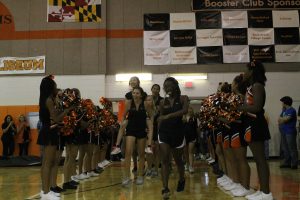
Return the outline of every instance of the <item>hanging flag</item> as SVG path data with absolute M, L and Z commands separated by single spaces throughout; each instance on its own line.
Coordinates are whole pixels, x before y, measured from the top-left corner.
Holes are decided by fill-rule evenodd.
M 48 22 L 101 22 L 101 0 L 48 0 Z

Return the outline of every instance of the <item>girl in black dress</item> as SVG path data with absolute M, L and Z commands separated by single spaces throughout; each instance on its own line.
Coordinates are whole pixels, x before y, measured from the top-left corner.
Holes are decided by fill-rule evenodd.
M 174 77 L 168 77 L 164 82 L 163 86 L 164 90 L 168 97 L 164 98 L 160 103 L 160 115 L 158 119 L 158 139 L 160 147 L 160 151 L 162 163 L 161 171 L 163 186 L 162 194 L 164 198 L 169 198 L 170 192 L 168 187 L 168 183 L 170 171 L 170 157 L 171 152 L 177 165 L 178 170 L 179 174 L 179 179 L 177 187 L 177 192 L 180 192 L 184 190 L 185 183 L 184 172 L 184 164 L 182 159 L 183 155 L 183 149 L 185 145 L 182 117 L 187 113 L 188 109 L 188 97 L 181 95 L 181 93 L 178 82 Z
M 44 146 L 42 165 L 41 170 L 42 188 L 41 195 L 42 199 L 60 199 L 56 193 L 50 191 L 50 186 L 51 178 L 55 176 L 55 168 L 56 158 L 59 142 L 59 130 L 58 126 L 62 121 L 63 117 L 73 108 L 71 107 L 66 109 L 62 112 L 58 111 L 55 106 L 55 100 L 57 93 L 57 86 L 52 76 L 48 76 L 43 78 L 40 86 L 40 91 L 39 108 L 40 106 L 39 114 L 40 120 L 42 123 L 42 127 L 39 134 L 38 139 L 38 144 Z
M 257 169 L 260 185 L 260 191 L 259 191 L 252 195 L 247 196 L 245 197 L 251 200 L 269 200 L 273 199 L 272 193 L 270 191 L 269 184 L 269 180 L 270 176 L 268 163 L 265 158 L 264 141 L 270 139 L 270 134 L 267 122 L 264 116 L 264 108 L 266 97 L 265 87 L 265 83 L 267 79 L 265 75 L 265 70 L 263 64 L 257 61 L 253 61 L 247 65 L 247 69 L 244 75 L 244 80 L 250 83 L 250 85 L 247 89 L 245 100 L 245 104 L 238 109 L 248 114 L 245 120 L 247 124 L 245 133 L 244 137 L 250 148 L 253 154 L 254 159 L 256 163 Z

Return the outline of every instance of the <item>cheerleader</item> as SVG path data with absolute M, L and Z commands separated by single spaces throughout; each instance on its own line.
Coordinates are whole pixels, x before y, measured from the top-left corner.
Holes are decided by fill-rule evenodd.
M 153 152 L 147 153 L 147 166 L 146 177 L 149 178 L 158 176 L 158 171 L 160 160 L 159 152 L 158 135 L 158 129 L 157 120 L 159 116 L 159 106 L 160 102 L 163 98 L 160 95 L 160 87 L 158 84 L 154 84 L 151 88 L 152 96 L 151 96 L 153 112 L 153 139 L 152 146 L 151 148 Z M 152 168 L 153 166 L 154 164 L 154 168 Z
M 194 173 L 194 152 L 197 135 L 197 119 L 195 118 L 193 109 L 189 106 L 187 115 L 183 116 L 184 130 L 186 142 L 187 146 L 186 144 L 184 151 L 185 155 L 186 166 L 185 164 L 185 170 L 191 172 L 189 173 Z
M 152 112 L 150 107 L 145 103 L 143 96 L 144 92 L 142 88 L 137 87 L 132 90 L 132 97 L 133 97 L 132 101 L 127 101 L 125 108 L 127 114 L 128 111 L 128 123 L 126 129 L 126 137 L 125 144 L 126 142 L 125 151 L 125 176 L 122 182 L 123 186 L 127 185 L 131 182 L 129 174 L 130 174 L 131 156 L 134 150 L 135 142 L 137 145 L 137 149 L 139 157 L 138 172 L 138 176 L 136 182 L 137 185 L 141 185 L 144 181 L 143 179 L 143 175 L 145 159 L 145 152 L 147 132 L 146 131 L 147 124 L 146 120 L 150 121 L 148 124 L 152 125 L 153 124 L 151 116 L 149 116 Z M 148 127 L 150 132 L 154 129 L 152 127 Z M 152 136 L 152 132 L 148 134 Z
M 249 146 L 253 154 L 254 159 L 256 163 L 257 171 L 260 184 L 260 190 L 255 193 L 251 195 L 247 195 L 246 198 L 250 200 L 272 200 L 273 198 L 272 194 L 269 187 L 269 177 L 270 175 L 268 162 L 267 162 L 265 157 L 264 142 L 265 141 L 270 139 L 270 134 L 267 122 L 264 116 L 264 108 L 266 97 L 265 87 L 265 83 L 267 79 L 265 75 L 265 70 L 263 64 L 257 61 L 253 61 L 247 65 L 247 69 L 244 75 L 244 81 L 251 83 L 247 90 L 245 100 L 245 104 L 238 109 L 248 114 L 245 120 L 247 124 L 245 133 L 244 137 L 249 144 Z
M 57 93 L 57 87 L 55 82 L 52 76 L 48 76 L 42 79 L 40 86 L 40 93 L 39 106 L 40 108 L 39 113 L 40 119 L 42 123 L 42 128 L 38 137 L 38 144 L 44 146 L 43 157 L 41 171 L 42 186 L 41 197 L 43 199 L 54 199 L 52 200 L 60 199 L 60 195 L 51 191 L 50 190 L 51 177 L 54 177 L 55 171 L 55 166 L 57 151 L 59 144 L 59 133 L 58 124 L 62 122 L 63 117 L 67 115 L 67 114 L 73 107 L 66 109 L 62 112 L 59 112 L 55 107 L 55 100 Z
M 179 179 L 177 187 L 177 192 L 183 191 L 185 186 L 184 169 L 184 164 L 182 159 L 183 155 L 183 150 L 185 143 L 182 118 L 184 114 L 186 114 L 188 110 L 188 96 L 182 96 L 181 93 L 178 82 L 174 77 L 168 77 L 164 82 L 163 86 L 164 90 L 168 97 L 164 98 L 160 103 L 160 115 L 158 119 L 158 129 L 159 131 L 158 138 L 162 163 L 161 171 L 163 187 L 162 194 L 165 199 L 169 198 L 170 194 L 170 191 L 168 187 L 168 183 L 170 171 L 170 156 L 172 152 L 172 154 L 176 163 L 178 169 L 179 175 Z

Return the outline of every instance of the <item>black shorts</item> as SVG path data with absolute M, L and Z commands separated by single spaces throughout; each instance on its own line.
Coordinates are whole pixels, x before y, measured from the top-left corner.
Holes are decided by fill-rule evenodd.
M 176 133 L 169 133 L 159 132 L 158 136 L 158 140 L 161 145 L 161 143 L 165 143 L 169 145 L 170 145 L 171 148 L 177 148 L 182 146 L 183 148 L 185 145 L 185 138 L 183 133 L 175 132 Z
M 198 133 L 192 132 L 186 132 L 185 135 L 186 142 L 187 144 L 192 142 L 196 142 L 197 134 Z
M 126 130 L 126 136 L 132 136 L 137 138 L 138 139 L 142 139 L 147 137 L 147 133 L 146 131 L 136 130 Z

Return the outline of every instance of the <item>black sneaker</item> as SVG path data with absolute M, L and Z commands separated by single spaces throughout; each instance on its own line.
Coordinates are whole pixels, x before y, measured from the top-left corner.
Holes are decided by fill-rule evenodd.
M 56 186 L 55 189 L 57 191 L 60 193 L 63 192 L 67 191 L 66 190 L 58 186 Z
M 103 168 L 99 167 L 97 167 L 94 171 L 94 172 L 99 174 L 103 172 L 105 170 Z
M 79 185 L 79 182 L 77 182 L 73 180 L 72 179 L 69 183 L 75 186 Z
M 163 200 L 164 199 L 169 199 L 170 195 L 170 190 L 168 188 L 164 188 L 162 191 Z
M 184 191 L 185 185 L 185 179 L 181 180 L 179 180 L 178 183 L 177 188 L 177 192 L 179 192 Z
M 298 169 L 298 166 L 296 164 L 295 166 L 291 166 L 291 169 Z
M 77 186 L 72 184 L 69 182 L 63 184 L 63 189 L 77 189 Z
M 54 187 L 50 187 L 50 191 L 54 192 L 55 193 L 62 193 L 59 191 L 55 189 L 57 188 Z

